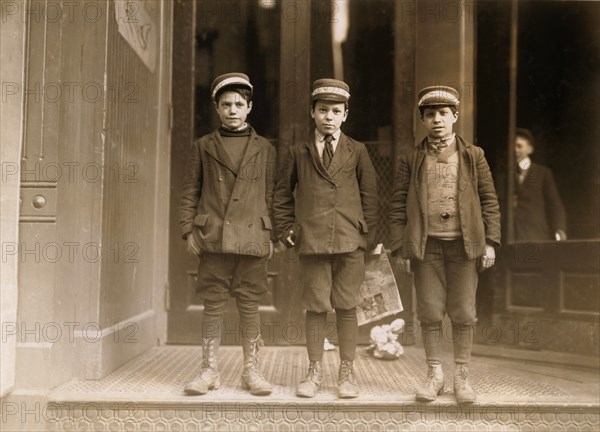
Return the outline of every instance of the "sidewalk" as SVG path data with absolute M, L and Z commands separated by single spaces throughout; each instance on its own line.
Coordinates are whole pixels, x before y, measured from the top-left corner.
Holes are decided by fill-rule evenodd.
M 321 391 L 315 399 L 301 399 L 294 396 L 295 387 L 307 369 L 307 359 L 304 347 L 267 347 L 261 350 L 261 366 L 265 376 L 275 387 L 271 396 L 255 397 L 242 390 L 239 384 L 242 362 L 240 347 L 222 347 L 219 356 L 222 387 L 203 396 L 190 397 L 183 394 L 182 388 L 198 371 L 201 348 L 185 346 L 168 346 L 154 348 L 103 379 L 98 381 L 74 380 L 58 388 L 50 394 L 50 401 L 56 404 L 60 420 L 51 425 L 54 430 L 116 430 L 172 430 L 369 430 L 554 430 L 559 429 L 596 430 L 600 428 L 600 382 L 598 373 L 593 370 L 543 365 L 530 362 L 482 357 L 473 357 L 471 368 L 472 385 L 479 395 L 478 402 L 471 406 L 457 407 L 452 392 L 452 358 L 448 352 L 443 359 L 446 372 L 445 394 L 434 403 L 426 404 L 414 402 L 414 392 L 425 377 L 424 353 L 419 347 L 407 347 L 404 355 L 398 361 L 380 361 L 367 356 L 362 347 L 355 362 L 355 369 L 361 388 L 360 398 L 340 401 L 336 396 L 335 383 L 339 361 L 337 351 L 327 352 L 324 361 L 325 381 Z M 108 411 L 108 418 L 99 414 L 93 418 L 86 416 L 85 404 L 101 412 Z

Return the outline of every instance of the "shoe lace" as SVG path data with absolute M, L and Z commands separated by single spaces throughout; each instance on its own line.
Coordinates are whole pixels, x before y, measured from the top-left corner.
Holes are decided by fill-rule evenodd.
M 463 367 L 459 367 L 456 372 L 459 379 L 457 385 L 458 383 L 461 387 L 465 387 L 468 379 L 469 378 L 468 369 Z
M 343 361 L 340 366 L 339 378 L 339 382 L 342 382 L 350 380 L 354 373 L 352 363 Z
M 247 372 L 251 379 L 258 379 L 265 380 L 259 368 L 258 354 L 259 348 L 264 346 L 263 340 L 260 336 L 253 340 L 252 339 L 251 347 L 251 351 L 249 357 L 246 361 L 245 364 Z
M 436 368 L 432 366 L 428 367 L 428 368 L 426 380 L 426 383 L 433 383 L 436 379 Z
M 211 369 L 213 368 L 213 365 L 216 365 L 216 355 L 214 347 L 214 341 L 210 340 L 204 342 L 203 350 L 207 351 L 203 353 L 203 357 L 201 366 L 202 370 Z

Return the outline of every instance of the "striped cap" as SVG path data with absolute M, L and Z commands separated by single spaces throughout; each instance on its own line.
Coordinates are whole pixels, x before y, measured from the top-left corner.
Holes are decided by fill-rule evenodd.
M 325 100 L 337 102 L 346 102 L 350 99 L 349 87 L 346 83 L 340 80 L 327 78 L 314 81 L 313 86 L 313 90 L 311 94 L 313 100 Z
M 460 103 L 457 90 L 448 86 L 429 86 L 419 91 L 418 96 L 418 107 L 420 108 L 426 106 L 453 106 L 458 107 Z
M 213 82 L 211 86 L 211 96 L 214 101 L 217 93 L 224 88 L 228 86 L 243 86 L 248 88 L 252 94 L 253 87 L 250 82 L 249 78 L 246 74 L 234 72 L 235 73 L 229 73 L 218 76 Z

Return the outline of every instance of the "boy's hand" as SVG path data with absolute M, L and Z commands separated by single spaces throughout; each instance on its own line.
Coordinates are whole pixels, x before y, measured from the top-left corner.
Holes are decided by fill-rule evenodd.
M 495 261 L 495 249 L 490 245 L 486 245 L 485 254 L 481 257 L 480 266 L 479 266 L 482 271 L 490 268 L 494 265 Z
M 293 230 L 290 230 L 288 235 L 285 240 L 285 244 L 288 248 L 296 246 L 295 245 L 295 241 L 296 237 Z
M 411 273 L 410 259 L 405 259 L 400 256 L 396 256 L 395 259 L 395 263 L 402 273 L 407 273 L 407 274 Z
M 200 249 L 197 243 L 196 242 L 192 232 L 190 232 L 187 237 L 186 239 L 187 243 L 187 250 L 188 252 L 196 255 L 200 255 Z

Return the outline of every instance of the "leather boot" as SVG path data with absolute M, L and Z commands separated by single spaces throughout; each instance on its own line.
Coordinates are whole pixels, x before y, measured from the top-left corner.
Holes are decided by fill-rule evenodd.
M 263 376 L 260 371 L 258 355 L 259 347 L 264 345 L 260 333 L 256 338 L 252 339 L 247 338 L 243 338 L 244 363 L 241 378 L 241 385 L 243 389 L 248 391 L 254 395 L 269 395 L 272 391 L 272 386 Z
M 452 331 L 454 351 L 455 370 L 454 379 L 454 389 L 455 397 L 458 403 L 475 403 L 477 395 L 470 384 L 468 378 L 469 377 L 468 364 L 470 360 L 472 347 L 472 325 L 468 324 L 462 324 L 452 323 Z
M 323 372 L 322 365 L 321 361 L 310 361 L 308 370 L 307 374 L 303 380 L 299 384 L 296 391 L 296 395 L 300 397 L 306 397 L 310 398 L 314 397 L 317 393 L 322 383 L 323 379 Z
M 416 401 L 427 402 L 434 401 L 438 395 L 443 394 L 444 384 L 444 377 L 441 365 L 440 358 L 442 338 L 442 322 L 436 322 L 434 323 L 421 323 L 421 327 L 423 342 L 425 350 L 428 367 L 427 376 L 425 382 L 421 388 L 416 392 Z
M 468 370 L 468 366 L 463 364 L 456 364 L 454 376 L 454 391 L 456 400 L 458 404 L 467 403 L 474 403 L 477 397 L 475 392 L 472 388 L 469 382 L 468 378 L 469 374 Z
M 202 357 L 201 370 L 194 380 L 188 383 L 184 388 L 185 395 L 202 395 L 207 393 L 211 389 L 218 389 L 220 385 L 220 376 L 217 363 L 217 355 L 220 339 L 218 338 L 204 338 L 202 341 Z
M 353 366 L 353 362 L 349 360 L 342 360 L 340 365 L 338 377 L 338 398 L 354 398 L 359 396 L 359 390 L 354 373 Z
M 423 386 L 416 392 L 416 400 L 422 402 L 430 402 L 435 400 L 437 396 L 442 394 L 444 389 L 444 377 L 441 364 L 433 364 L 428 366 L 427 378 Z

